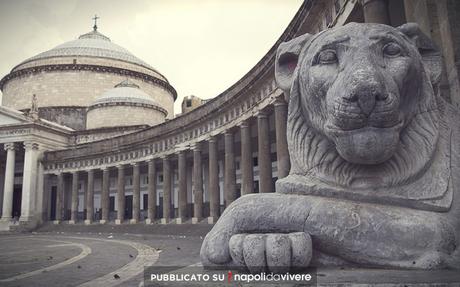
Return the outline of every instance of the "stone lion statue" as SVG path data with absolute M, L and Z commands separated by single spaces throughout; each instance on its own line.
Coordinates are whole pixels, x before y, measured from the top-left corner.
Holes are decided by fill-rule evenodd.
M 350 23 L 344 26 L 323 31 L 315 35 L 306 34 L 280 45 L 277 52 L 275 72 L 278 85 L 289 98 L 287 135 L 291 162 L 290 176 L 277 181 L 275 193 L 245 195 L 231 204 L 205 238 L 200 252 L 203 266 L 211 268 L 216 266 L 246 268 L 251 272 L 296 270 L 311 266 L 340 266 L 410 268 L 427 269 L 460 267 L 460 202 L 459 137 L 460 117 L 453 107 L 440 97 L 439 86 L 442 64 L 441 55 L 431 40 L 421 32 L 417 25 L 410 23 L 396 28 L 379 24 Z

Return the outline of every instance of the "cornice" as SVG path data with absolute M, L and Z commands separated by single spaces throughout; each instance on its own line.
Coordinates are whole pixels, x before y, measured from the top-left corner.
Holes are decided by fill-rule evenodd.
M 106 66 L 86 64 L 54 64 L 50 65 L 44 65 L 26 68 L 13 71 L 4 77 L 0 81 L 0 90 L 2 90 L 6 82 L 14 78 L 20 77 L 22 76 L 35 74 L 43 72 L 66 71 L 90 71 L 102 73 L 109 73 L 116 74 L 138 78 L 152 83 L 163 88 L 168 91 L 172 96 L 175 101 L 177 97 L 177 93 L 175 89 L 167 82 L 163 80 L 148 74 L 123 68 Z

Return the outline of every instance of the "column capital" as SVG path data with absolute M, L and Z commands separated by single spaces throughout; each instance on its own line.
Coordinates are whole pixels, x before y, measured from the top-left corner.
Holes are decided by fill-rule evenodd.
M 125 164 L 119 164 L 115 166 L 117 167 L 115 168 L 120 169 L 124 169 L 125 168 Z
M 134 162 L 129 164 L 134 167 L 139 166 L 140 166 L 140 163 L 138 162 Z
M 201 151 L 202 149 L 202 144 L 201 142 L 197 142 L 191 145 L 191 149 L 194 151 Z
M 276 97 L 274 102 L 274 106 L 286 106 L 287 104 L 287 103 L 283 95 Z
M 212 136 L 207 139 L 209 143 L 210 142 L 215 142 L 213 143 L 217 142 L 217 135 L 213 135 L 215 136 Z
M 269 114 L 269 112 L 262 110 L 260 110 L 257 114 L 257 118 L 268 118 Z
M 14 151 L 15 149 L 15 143 L 5 143 L 4 145 L 4 149 L 5 151 L 12 150 Z
M 85 171 L 88 173 L 94 173 L 95 169 L 86 169 Z
M 106 166 L 98 168 L 103 171 L 108 170 L 112 167 Z
M 245 120 L 238 124 L 238 125 L 241 129 L 245 128 L 249 128 L 250 126 L 249 119 L 247 119 Z
M 35 142 L 31 141 L 24 141 L 23 143 L 24 147 L 27 151 L 27 149 L 32 149 L 37 150 L 39 146 L 39 144 Z

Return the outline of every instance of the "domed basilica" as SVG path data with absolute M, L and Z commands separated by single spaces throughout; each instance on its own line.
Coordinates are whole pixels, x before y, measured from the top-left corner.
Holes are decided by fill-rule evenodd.
M 215 97 L 205 101 L 193 96 L 184 98 L 181 114 L 175 116 L 173 106 L 178 94 L 164 75 L 122 47 L 115 44 L 94 25 L 92 31 L 19 63 L 0 82 L 3 99 L 0 111 L 0 230 L 29 230 L 43 224 L 133 224 L 186 223 L 201 224 L 214 223 L 226 207 L 241 195 L 257 192 L 274 192 L 276 179 L 288 176 L 290 166 L 286 130 L 288 100 L 275 83 L 274 74 L 277 47 L 282 43 L 305 33 L 314 34 L 331 27 L 338 27 L 350 22 L 375 22 L 398 26 L 409 21 L 418 22 L 422 30 L 443 48 L 445 70 L 440 87 L 442 95 L 457 106 L 459 101 L 453 91 L 458 91 L 458 77 L 455 62 L 458 41 L 453 41 L 449 25 L 456 25 L 456 19 L 444 14 L 441 5 L 436 12 L 424 14 L 419 11 L 429 11 L 427 1 L 417 1 L 427 7 L 423 9 L 404 4 L 411 1 L 340 1 L 304 1 L 285 31 L 258 63 L 238 81 Z

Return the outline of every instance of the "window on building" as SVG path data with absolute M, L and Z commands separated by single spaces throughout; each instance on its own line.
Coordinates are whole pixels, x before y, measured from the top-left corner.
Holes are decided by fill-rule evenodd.
M 192 105 L 192 100 L 190 99 L 186 99 L 186 107 L 191 107 Z
M 74 65 L 77 64 L 77 59 L 73 59 L 73 63 Z
M 162 183 L 163 181 L 163 175 L 159 175 L 159 182 Z
M 253 166 L 255 166 L 253 167 L 258 166 L 258 157 L 254 157 L 253 160 Z

